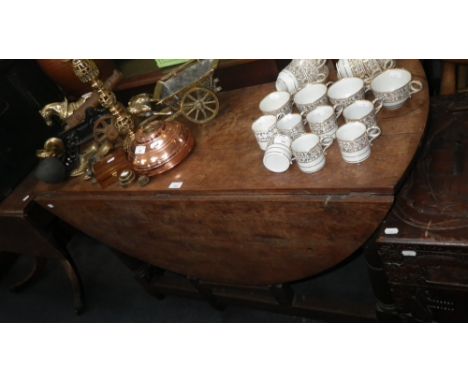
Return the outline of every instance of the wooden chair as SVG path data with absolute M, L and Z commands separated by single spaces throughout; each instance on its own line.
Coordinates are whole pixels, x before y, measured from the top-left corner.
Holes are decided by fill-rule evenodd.
M 440 88 L 440 95 L 454 95 L 458 92 L 463 91 L 468 91 L 466 78 L 467 74 L 468 64 L 468 60 L 458 59 L 454 59 L 452 60 L 443 60 L 442 70 L 442 74 Z

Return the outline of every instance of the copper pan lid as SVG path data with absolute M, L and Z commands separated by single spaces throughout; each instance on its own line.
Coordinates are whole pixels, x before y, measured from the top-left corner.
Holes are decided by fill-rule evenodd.
M 181 123 L 176 121 L 163 121 L 157 120 L 157 116 L 153 116 L 142 122 L 136 132 L 129 155 L 131 161 L 134 169 L 138 174 L 143 174 L 149 176 L 160 174 L 173 168 L 185 159 L 191 151 L 194 145 L 194 139 L 189 129 Z

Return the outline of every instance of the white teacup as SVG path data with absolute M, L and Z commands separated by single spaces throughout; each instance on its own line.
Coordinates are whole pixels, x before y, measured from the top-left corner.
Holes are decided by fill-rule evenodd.
M 334 107 L 327 105 L 320 105 L 308 113 L 306 118 L 312 133 L 317 134 L 321 140 L 328 137 L 334 139 L 335 137 L 336 131 L 338 127 L 337 120 L 341 114 L 343 110 L 342 106 L 336 104 Z
M 328 104 L 327 91 L 328 89 L 326 85 L 322 84 L 308 84 L 294 95 L 294 103 L 303 116 L 319 105 L 324 105 Z
M 294 158 L 298 164 L 300 170 L 306 173 L 314 173 L 320 170 L 324 167 L 326 162 L 325 155 L 326 150 L 330 147 L 333 142 L 333 139 L 329 138 L 322 140 L 315 134 L 308 133 L 302 135 L 294 140 L 291 145 L 291 148 Z
M 326 65 L 327 60 L 323 59 L 293 59 L 290 64 L 279 73 L 276 83 L 276 89 L 280 91 L 287 91 L 292 94 L 294 94 L 308 83 L 318 83 L 323 82 L 328 78 L 329 72 L 328 68 Z
M 285 114 L 291 113 L 292 109 L 291 95 L 287 92 L 283 91 L 276 91 L 271 93 L 270 93 L 261 100 L 259 107 L 263 114 L 268 115 L 274 115 L 278 119 L 282 118 Z
M 336 65 L 338 78 L 353 77 L 359 77 L 367 82 L 371 81 L 374 77 L 385 70 L 396 67 L 396 61 L 392 59 L 340 59 Z
M 423 88 L 422 82 L 417 80 L 412 80 L 412 75 L 407 69 L 389 69 L 380 74 L 371 81 L 371 88 L 376 98 L 382 99 L 384 107 L 391 110 L 400 108 L 405 102 L 408 99 L 414 94 L 422 90 Z
M 296 113 L 288 113 L 281 119 L 277 123 L 277 127 L 278 131 L 282 134 L 287 135 L 293 140 L 297 137 L 305 132 L 303 121 L 301 115 Z
M 365 84 L 364 80 L 360 78 L 354 77 L 348 77 L 339 80 L 331 85 L 328 89 L 327 94 L 331 104 L 335 105 L 339 104 L 345 107 L 347 106 L 356 100 L 360 99 L 364 99 L 366 91 L 370 90 Z
M 286 171 L 290 166 L 292 162 L 291 142 L 291 138 L 289 136 L 281 134 L 275 134 L 271 139 L 263 157 L 263 163 L 266 168 L 270 171 L 280 173 Z
M 377 123 L 376 116 L 382 108 L 383 104 L 380 99 L 376 98 L 372 102 L 367 100 L 359 100 L 355 101 L 351 104 L 346 107 L 343 112 L 343 116 L 347 122 L 351 122 L 356 121 L 361 122 L 365 124 L 367 128 L 379 125 Z
M 277 120 L 275 116 L 271 115 L 263 115 L 253 122 L 252 126 L 252 130 L 256 138 L 258 144 L 261 149 L 264 150 L 267 148 L 269 142 L 272 137 L 276 132 L 276 126 Z
M 348 122 L 337 129 L 336 136 L 338 142 L 343 160 L 349 163 L 359 163 L 368 159 L 371 153 L 371 142 L 381 135 L 381 130 L 376 126 L 367 129 L 365 125 L 361 122 Z

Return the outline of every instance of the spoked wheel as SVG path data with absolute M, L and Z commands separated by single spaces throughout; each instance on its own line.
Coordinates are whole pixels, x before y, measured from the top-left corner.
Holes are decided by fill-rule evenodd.
M 117 130 L 113 124 L 113 119 L 112 115 L 108 114 L 103 116 L 96 120 L 93 127 L 93 134 L 95 141 L 101 144 L 105 141 L 114 142 L 119 138 L 119 134 Z
M 184 116 L 190 121 L 198 124 L 202 124 L 210 121 L 216 116 L 219 110 L 219 102 L 215 93 L 207 88 L 196 87 L 186 92 L 182 98 L 181 103 L 181 109 Z

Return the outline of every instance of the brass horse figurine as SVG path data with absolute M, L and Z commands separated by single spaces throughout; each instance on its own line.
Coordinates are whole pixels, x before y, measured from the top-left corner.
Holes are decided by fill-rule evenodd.
M 80 99 L 74 102 L 69 102 L 66 98 L 61 102 L 56 102 L 45 105 L 39 112 L 45 121 L 48 126 L 53 126 L 53 121 L 52 117 L 55 115 L 62 121 L 71 116 L 80 106 L 84 104 L 87 99 L 91 96 L 91 92 L 80 97 Z

